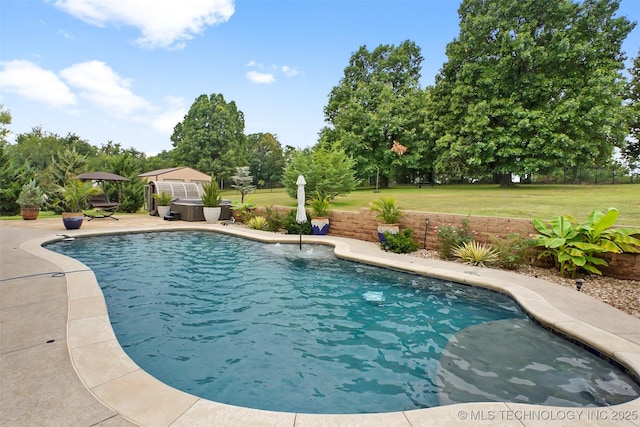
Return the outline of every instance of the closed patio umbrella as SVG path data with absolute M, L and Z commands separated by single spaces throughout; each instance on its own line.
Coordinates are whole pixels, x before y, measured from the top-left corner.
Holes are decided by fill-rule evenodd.
M 297 200 L 298 204 L 297 206 L 296 221 L 299 225 L 300 235 L 300 248 L 301 250 L 302 236 L 302 224 L 307 222 L 307 218 L 305 208 L 305 187 L 306 182 L 303 175 L 299 175 L 296 183 L 297 185 Z

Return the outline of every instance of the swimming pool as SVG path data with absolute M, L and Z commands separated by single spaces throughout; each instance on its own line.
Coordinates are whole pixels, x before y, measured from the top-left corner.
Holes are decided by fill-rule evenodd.
M 511 299 L 493 292 L 338 260 L 327 247 L 269 245 L 218 234 L 187 232 L 100 236 L 48 247 L 82 260 L 94 270 L 106 296 L 113 327 L 124 349 L 144 369 L 169 385 L 209 399 L 249 407 L 294 412 L 330 413 L 381 412 L 434 406 L 461 401 L 506 401 L 568 405 L 607 405 L 637 398 L 638 386 L 620 371 L 591 354 L 534 325 Z M 533 343 L 532 354 L 516 351 Z M 560 349 L 556 357 L 550 355 L 549 347 Z M 276 279 L 275 284 L 265 285 L 266 278 Z

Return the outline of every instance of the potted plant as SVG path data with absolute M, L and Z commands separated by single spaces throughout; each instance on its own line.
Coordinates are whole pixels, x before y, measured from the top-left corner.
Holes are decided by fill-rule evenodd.
M 221 192 L 217 182 L 215 176 L 212 176 L 211 182 L 205 183 L 202 185 L 203 189 L 203 193 L 201 197 L 204 206 L 203 211 L 205 219 L 208 223 L 216 223 L 220 217 L 221 211 L 220 202 L 221 204 Z
M 311 220 L 312 231 L 314 235 L 325 235 L 328 233 L 329 225 L 329 221 L 328 214 L 330 197 L 325 195 L 320 191 L 316 191 L 315 196 L 310 201 L 310 206 L 313 212 Z
M 91 181 L 84 182 L 78 179 L 70 179 L 64 187 L 60 187 L 64 199 L 66 210 L 62 215 L 63 223 L 66 229 L 79 229 L 83 223 L 84 214 L 81 207 L 85 206 L 90 197 L 101 193 L 101 189 L 92 185 Z
M 391 234 L 399 234 L 399 221 L 402 216 L 402 209 L 397 206 L 396 205 L 395 199 L 389 198 L 381 198 L 370 203 L 370 210 L 376 212 L 375 218 L 383 224 L 378 224 L 378 236 L 381 243 L 385 241 L 384 233 L 387 232 Z
M 160 218 L 164 218 L 170 210 L 170 204 L 172 200 L 172 196 L 163 191 L 161 194 L 154 193 L 153 196 L 156 201 L 156 205 L 158 214 Z
M 40 187 L 35 183 L 37 182 L 33 179 L 22 186 L 22 189 L 16 202 L 21 208 L 21 215 L 24 220 L 34 220 L 38 217 L 40 209 L 44 202 L 43 193 Z

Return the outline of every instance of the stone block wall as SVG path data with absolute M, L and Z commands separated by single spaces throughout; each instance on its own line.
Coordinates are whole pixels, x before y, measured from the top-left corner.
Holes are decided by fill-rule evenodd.
M 437 250 L 437 227 L 442 225 L 459 226 L 463 220 L 469 220 L 469 227 L 476 235 L 476 240 L 487 244 L 490 240 L 489 236 L 497 236 L 504 237 L 511 233 L 516 232 L 524 236 L 536 233 L 531 220 L 525 219 L 461 215 L 425 212 L 405 211 L 400 224 L 400 229 L 412 228 L 413 232 L 412 237 L 423 248 L 430 250 Z M 362 208 L 358 211 L 352 211 L 330 210 L 329 214 L 330 222 L 329 235 L 347 237 L 360 240 L 374 242 L 378 241 L 377 232 L 378 223 L 373 212 L 368 208 Z M 604 275 L 625 279 L 640 280 L 640 254 L 621 254 L 608 259 L 610 267 L 601 269 Z M 278 207 L 277 210 L 284 212 L 288 211 L 292 208 Z

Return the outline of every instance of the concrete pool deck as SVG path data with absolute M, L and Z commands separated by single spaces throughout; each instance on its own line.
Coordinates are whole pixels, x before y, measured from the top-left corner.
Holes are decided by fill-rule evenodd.
M 81 230 L 65 231 L 59 218 L 39 219 L 35 221 L 0 221 L 0 425 L 149 426 L 392 426 L 511 425 L 515 426 L 562 425 L 624 425 L 640 427 L 640 398 L 623 405 L 594 408 L 571 408 L 505 403 L 481 403 L 452 405 L 426 409 L 381 414 L 327 415 L 284 413 L 247 409 L 205 400 L 174 389 L 158 381 L 137 367 L 120 348 L 110 325 L 103 297 L 93 275 L 83 264 L 42 248 L 42 243 L 60 238 L 57 234 L 76 236 L 117 232 L 193 229 L 212 230 L 271 241 L 298 243 L 298 237 L 250 230 L 241 227 L 164 221 L 156 217 L 122 216 L 119 221 L 108 219 L 85 221 Z M 334 245 L 337 256 L 373 264 L 407 270 L 458 282 L 483 286 L 510 294 L 538 321 L 588 344 L 621 363 L 636 375 L 640 375 L 640 320 L 576 291 L 537 279 L 508 272 L 382 252 L 374 243 L 343 238 L 303 236 L 303 243 L 320 242 Z

